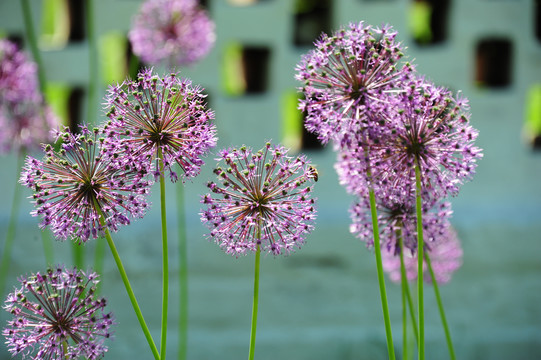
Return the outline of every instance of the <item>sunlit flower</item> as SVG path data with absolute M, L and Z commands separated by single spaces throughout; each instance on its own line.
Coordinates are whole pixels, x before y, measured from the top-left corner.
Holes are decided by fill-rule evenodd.
M 206 56 L 214 44 L 215 40 L 215 25 L 204 10 L 200 8 L 197 0 L 148 0 L 143 3 L 139 12 L 135 17 L 129 36 L 134 53 L 140 57 L 145 63 L 156 65 L 163 62 L 170 66 L 191 64 Z
M 172 181 L 176 181 L 179 177 L 171 167 L 176 163 L 181 167 L 183 177 L 193 177 L 199 174 L 203 162 L 202 158 L 217 142 L 215 126 L 212 122 L 214 113 L 206 108 L 205 97 L 200 87 L 193 86 L 189 80 L 180 78 L 174 72 L 162 78 L 153 74 L 151 69 L 146 69 L 139 74 L 137 81 L 126 80 L 123 84 L 110 88 L 106 97 L 108 111 L 107 115 L 111 120 L 107 131 L 110 136 L 117 136 L 119 141 L 138 157 L 148 157 L 157 161 L 152 173 L 159 174 L 158 159 L 163 160 L 164 169 L 168 170 Z M 117 139 L 111 142 L 107 141 L 106 146 L 117 146 Z
M 407 63 L 402 66 L 398 63 L 403 56 L 401 45 L 395 41 L 397 33 L 390 27 L 374 28 L 361 22 L 339 30 L 329 36 L 324 33 L 315 44 L 315 49 L 304 55 L 296 68 L 296 79 L 303 83 L 301 90 L 304 97 L 300 102 L 300 109 L 306 112 L 305 126 L 310 132 L 314 132 L 324 144 L 332 139 L 340 143 L 344 135 L 351 131 L 356 131 L 367 122 L 367 115 L 386 106 L 389 94 L 399 89 L 402 81 L 409 76 L 413 68 Z
M 218 166 L 215 171 L 220 183 L 209 182 L 208 186 L 212 193 L 205 195 L 200 201 L 208 207 L 201 214 L 201 219 L 211 231 L 209 236 L 223 248 L 226 253 L 238 255 L 256 251 L 259 245 L 263 251 L 275 254 L 287 254 L 304 243 L 305 236 L 313 229 L 312 223 L 315 218 L 314 199 L 309 196 L 312 190 L 311 183 L 317 179 L 317 173 L 304 156 L 293 158 L 288 156 L 285 148 L 267 143 L 262 150 L 255 152 L 243 146 L 239 149 L 221 150 L 220 159 L 225 163 L 225 167 Z
M 26 278 L 20 277 L 21 288 L 9 294 L 3 308 L 14 316 L 8 322 L 2 333 L 7 339 L 6 343 L 9 351 L 13 356 L 22 354 L 22 358 L 51 360 L 76 359 L 83 358 L 91 360 L 101 358 L 108 348 L 103 344 L 104 340 L 111 337 L 110 327 L 114 322 L 111 313 L 105 313 L 106 299 L 95 297 L 97 274 L 92 272 L 86 273 L 76 269 L 66 269 L 62 266 L 48 269 L 45 273 L 36 273 Z
M 41 161 L 28 156 L 19 182 L 35 191 L 32 197 L 36 208 L 31 215 L 42 217 L 41 228 L 50 227 L 57 237 L 64 240 L 70 238 L 85 242 L 91 237 L 96 238 L 104 230 L 99 221 L 101 211 L 104 215 L 108 230 L 116 231 L 119 225 L 125 225 L 130 223 L 129 217 L 142 217 L 148 206 L 145 197 L 149 190 L 150 183 L 147 179 L 149 172 L 149 159 L 132 156 L 127 150 L 121 153 L 105 150 L 102 145 L 104 141 L 103 130 L 95 128 L 92 132 L 83 126 L 80 134 L 74 134 L 67 130 L 57 133 L 58 138 L 64 142 L 58 152 L 50 145 L 44 146 L 45 158 Z
M 375 188 L 380 187 L 389 189 L 400 188 L 415 188 L 415 163 L 419 166 L 423 189 L 431 192 L 433 196 L 442 197 L 457 194 L 461 184 L 472 179 L 477 165 L 477 161 L 482 157 L 481 149 L 474 144 L 479 132 L 469 124 L 468 100 L 459 96 L 455 98 L 448 89 L 435 86 L 423 79 L 415 79 L 404 90 L 396 95 L 391 106 L 379 113 L 380 123 L 378 133 L 374 136 L 370 133 L 349 135 L 349 146 L 341 148 L 337 167 L 341 181 L 351 192 L 359 192 L 362 187 L 369 183 Z

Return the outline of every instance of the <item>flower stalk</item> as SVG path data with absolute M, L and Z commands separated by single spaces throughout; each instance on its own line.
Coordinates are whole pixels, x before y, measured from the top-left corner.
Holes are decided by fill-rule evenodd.
M 146 339 L 153 354 L 155 360 L 161 360 L 161 358 L 148 327 L 146 323 L 130 283 L 128 277 L 113 240 L 107 227 L 104 215 L 98 202 L 94 197 L 94 204 L 99 216 L 100 223 L 104 229 L 104 234 L 118 269 L 120 275 L 134 310 Z
M 376 201 L 374 191 L 371 187 L 369 191 L 370 204 L 370 208 L 372 219 L 374 243 L 374 249 L 376 260 L 377 273 L 384 320 L 389 359 L 395 359 L 394 347 L 393 343 L 391 326 L 386 291 L 382 263 L 380 244 L 378 220 L 377 217 Z

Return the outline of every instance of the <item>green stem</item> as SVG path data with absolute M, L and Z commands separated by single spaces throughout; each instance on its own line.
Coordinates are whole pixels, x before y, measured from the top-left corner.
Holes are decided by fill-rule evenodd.
M 417 285 L 418 287 L 418 321 L 419 325 L 418 329 L 419 333 L 418 360 L 425 360 L 424 312 L 423 276 L 423 262 L 424 242 L 423 237 L 422 214 L 422 199 L 421 195 L 422 193 L 420 167 L 418 160 L 415 160 L 416 193 L 417 233 L 417 245 L 418 267 Z
M 166 358 L 167 328 L 169 283 L 168 252 L 168 239 L 167 230 L 165 186 L 164 171 L 163 156 L 161 147 L 158 146 L 157 152 L 160 175 L 160 191 L 161 213 L 162 239 L 162 318 L 160 356 L 162 360 Z
M 45 73 L 42 60 L 40 54 L 37 43 L 34 29 L 29 0 L 22 0 L 21 3 L 27 40 L 34 60 L 37 65 L 37 72 L 39 84 L 40 92 L 44 94 L 46 80 L 45 79 Z
M 97 92 L 98 88 L 97 83 L 99 79 L 98 74 L 98 54 L 96 42 L 96 37 L 94 29 L 94 15 L 93 0 L 86 0 L 86 26 L 88 42 L 89 66 L 89 80 L 88 87 L 87 110 L 87 123 L 92 124 L 96 116 Z
M 104 229 L 105 237 L 106 239 L 118 269 L 133 308 L 139 321 L 140 325 L 155 359 L 156 360 L 161 360 L 157 349 L 141 311 L 121 260 L 115 245 L 109 231 L 106 226 L 104 215 L 96 199 L 94 199 L 95 206 L 100 218 L 100 224 Z
M 2 253 L 0 268 L 0 295 L 1 297 L 4 293 L 7 277 L 10 266 L 12 249 L 16 230 L 17 220 L 20 204 L 20 194 L 21 196 L 20 185 L 18 182 L 19 173 L 25 156 L 24 152 L 20 152 L 17 159 L 16 170 L 17 180 L 16 178 L 11 208 L 11 212 L 7 229 L 3 252 Z
M 187 355 L 188 314 L 188 266 L 186 230 L 186 226 L 184 206 L 184 190 L 183 186 L 177 186 L 177 206 L 178 212 L 177 216 L 178 222 L 179 246 L 179 286 L 180 298 L 179 321 L 179 360 L 185 360 Z
M 415 337 L 417 345 L 419 344 L 419 334 L 417 326 L 417 320 L 415 314 L 415 309 L 407 281 L 406 283 L 406 287 L 405 287 L 407 302 L 408 300 L 408 306 L 412 323 L 413 330 Z
M 258 229 L 258 241 L 255 255 L 254 278 L 254 285 L 253 302 L 252 315 L 251 332 L 250 341 L 249 356 L 249 360 L 253 360 L 254 358 L 256 337 L 257 318 L 258 312 L 258 302 L 259 284 L 260 262 L 260 246 L 259 242 L 260 236 L 260 229 Z
M 385 327 L 387 344 L 389 356 L 389 359 L 394 360 L 395 356 L 393 343 L 391 326 L 389 312 L 387 298 L 383 271 L 381 254 L 380 245 L 379 230 L 375 197 L 374 190 L 370 188 L 369 192 L 370 206 L 373 228 L 374 246 L 376 261 L 378 279 Z
M 445 314 L 438 286 L 429 257 L 429 253 L 425 252 L 425 260 L 430 273 L 431 278 L 434 289 L 435 294 L 439 310 L 441 319 L 445 334 L 450 357 L 452 360 L 456 359 L 450 333 Z
M 397 237 L 399 241 L 400 254 L 399 252 L 400 260 L 401 282 L 401 294 L 402 316 L 403 348 L 403 360 L 408 360 L 409 358 L 408 346 L 407 333 L 407 298 L 406 294 L 407 284 L 407 274 L 405 269 L 403 253 L 404 251 L 402 232 L 402 228 L 400 226 L 396 231 Z

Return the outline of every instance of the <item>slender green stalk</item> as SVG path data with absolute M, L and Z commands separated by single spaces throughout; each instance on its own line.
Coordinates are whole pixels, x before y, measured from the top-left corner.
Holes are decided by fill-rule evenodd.
M 401 285 L 401 294 L 402 316 L 403 348 L 403 360 L 408 360 L 409 356 L 407 334 L 407 298 L 406 294 L 407 290 L 407 274 L 405 269 L 404 260 L 404 255 L 403 257 L 404 250 L 402 233 L 402 229 L 400 227 L 396 230 L 396 234 L 399 241 L 400 252 L 399 256 L 400 256 Z
M 75 266 L 80 269 L 85 267 L 84 262 L 84 251 L 83 247 L 78 241 L 74 241 L 73 243 L 72 241 L 72 254 Z
M 186 230 L 186 226 L 184 204 L 184 190 L 183 186 L 177 186 L 177 211 L 179 242 L 179 287 L 180 297 L 179 320 L 179 360 L 185 360 L 187 355 L 188 316 L 188 266 Z
M 15 187 L 13 192 L 13 196 L 10 217 L 6 234 L 5 241 L 0 264 L 0 296 L 3 296 L 5 288 L 6 281 L 10 266 L 12 249 L 16 230 L 17 220 L 20 204 L 20 197 L 21 193 L 20 188 L 20 184 L 18 183 L 19 171 L 21 168 L 25 155 L 23 151 L 18 155 L 16 167 L 16 173 L 17 177 L 15 183 Z
M 254 285 L 253 302 L 252 315 L 251 332 L 250 341 L 249 356 L 249 360 L 253 360 L 254 358 L 256 337 L 257 320 L 258 310 L 258 302 L 259 284 L 260 262 L 260 245 L 258 242 L 255 255 L 254 278 Z M 260 239 L 260 229 L 258 229 L 258 239 Z
M 85 4 L 86 6 L 86 26 L 88 42 L 89 68 L 89 74 L 87 105 L 87 121 L 89 124 L 93 123 L 96 117 L 96 110 L 98 107 L 97 101 L 97 96 L 99 75 L 98 53 L 96 42 L 96 36 L 94 28 L 94 15 L 93 0 L 86 0 Z
M 40 54 L 37 43 L 34 29 L 33 25 L 34 23 L 32 18 L 29 0 L 21 0 L 21 3 L 26 35 L 29 46 L 34 60 L 37 65 L 37 72 L 39 84 L 40 92 L 44 94 L 46 80 L 45 79 L 45 73 L 42 60 Z
M 160 356 L 162 360 L 166 358 L 167 327 L 168 313 L 169 274 L 168 261 L 168 240 L 167 229 L 165 188 L 164 167 L 161 148 L 158 146 L 157 152 L 160 175 L 160 191 L 161 213 L 162 237 L 162 318 Z
M 95 206 L 100 218 L 100 224 L 104 229 L 105 237 L 115 261 L 133 308 L 139 321 L 140 325 L 155 359 L 156 360 L 161 360 L 156 346 L 144 319 L 136 298 L 119 255 L 109 231 L 106 226 L 104 215 L 96 199 L 94 199 Z
M 450 357 L 452 360 L 456 359 L 453 345 L 443 306 L 438 286 L 429 257 L 429 253 L 425 252 L 424 256 L 429 270 L 437 302 L 440 314 L 441 319 L 445 334 Z
M 423 282 L 423 262 L 424 245 L 423 234 L 422 217 L 421 178 L 419 162 L 416 159 L 415 164 L 416 188 L 416 202 L 417 224 L 417 238 L 418 242 L 417 246 L 418 266 L 418 275 L 417 279 L 418 293 L 418 319 L 419 325 L 418 329 L 419 333 L 418 356 L 419 360 L 425 360 L 425 347 L 424 324 L 424 305 Z
M 417 320 L 415 314 L 415 308 L 411 295 L 409 288 L 409 285 L 406 281 L 405 291 L 409 309 L 411 321 L 417 345 L 419 344 L 419 335 L 417 325 Z
M 389 359 L 394 360 L 395 356 L 394 349 L 390 319 L 387 298 L 382 263 L 380 245 L 379 230 L 375 197 L 374 190 L 370 188 L 369 192 L 370 206 L 373 228 L 374 246 L 376 261 L 378 279 L 385 327 L 387 344 L 389 356 Z

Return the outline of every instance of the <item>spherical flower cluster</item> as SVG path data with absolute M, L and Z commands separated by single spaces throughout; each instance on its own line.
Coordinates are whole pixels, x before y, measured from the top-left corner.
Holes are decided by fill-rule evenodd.
M 24 53 L 18 49 L 16 45 L 7 40 L 0 40 L 0 153 L 6 153 L 12 150 L 18 151 L 38 147 L 43 142 L 51 142 L 50 130 L 57 128 L 58 120 L 50 108 L 45 105 L 42 95 L 39 91 L 36 65 L 27 59 Z
M 389 253 L 397 254 L 401 251 L 400 240 L 402 240 L 404 249 L 409 249 L 405 253 L 414 254 L 417 250 L 417 228 L 416 207 L 414 193 L 406 194 L 402 191 L 397 190 L 385 197 L 379 195 L 376 199 L 376 205 L 380 235 L 382 243 L 382 248 L 386 248 Z M 423 203 L 422 215 L 424 242 L 430 244 L 443 235 L 445 231 L 452 212 L 450 202 L 437 202 L 433 199 Z M 351 233 L 365 242 L 369 247 L 373 246 L 372 221 L 368 197 L 363 197 L 353 204 L 349 211 L 352 221 L 350 228 Z M 427 193 L 424 198 L 429 198 Z
M 180 166 L 184 177 L 193 177 L 199 174 L 201 167 L 204 163 L 201 157 L 217 144 L 216 128 L 212 121 L 215 114 L 206 108 L 205 97 L 201 88 L 192 85 L 189 80 L 180 78 L 174 72 L 162 78 L 153 74 L 152 69 L 147 69 L 139 73 L 137 81 L 127 80 L 122 84 L 110 88 L 106 97 L 107 115 L 110 119 L 107 130 L 110 141 L 106 141 L 105 145 L 115 147 L 120 142 L 138 157 L 149 157 L 157 162 L 153 172 L 160 175 L 160 165 L 158 161 L 163 161 L 163 166 L 168 171 L 173 182 L 178 179 L 177 173 L 171 169 L 175 162 Z
M 314 199 L 310 197 L 313 181 L 317 180 L 317 173 L 304 156 L 293 158 L 288 156 L 285 148 L 267 143 L 262 150 L 255 152 L 243 146 L 239 149 L 221 150 L 220 159 L 226 164 L 223 168 L 219 166 L 214 171 L 220 183 L 209 182 L 208 186 L 212 193 L 203 196 L 201 202 L 208 207 L 201 214 L 201 219 L 211 231 L 209 236 L 223 248 L 225 252 L 236 256 L 260 249 L 275 255 L 286 254 L 303 244 L 305 236 L 313 229 L 312 223 L 315 218 Z
M 135 17 L 129 36 L 134 53 L 147 63 L 156 65 L 165 61 L 170 66 L 191 64 L 206 56 L 214 44 L 215 40 L 215 25 L 204 10 L 199 7 L 197 0 L 148 0 L 143 3 L 139 12 Z
M 45 273 L 36 273 L 26 278 L 20 277 L 21 288 L 9 294 L 3 308 L 14 316 L 8 323 L 1 333 L 5 336 L 9 352 L 13 355 L 22 354 L 23 358 L 38 359 L 76 359 L 83 358 L 91 360 L 102 358 L 104 353 L 109 349 L 103 344 L 104 340 L 111 337 L 110 327 L 114 322 L 111 313 L 105 313 L 106 299 L 95 297 L 96 286 L 98 282 L 96 273 L 87 273 L 74 269 L 66 269 L 62 266 L 48 269 Z
M 444 226 L 441 232 L 441 235 L 432 242 L 425 246 L 425 256 L 429 256 L 431 266 L 437 283 L 445 283 L 450 281 L 452 275 L 462 264 L 462 258 L 463 252 L 455 230 L 448 226 Z M 383 269 L 388 273 L 391 280 L 395 282 L 400 282 L 401 278 L 400 261 L 400 257 L 391 251 L 385 250 L 382 253 L 382 259 Z M 405 251 L 404 256 L 404 262 L 407 279 L 411 281 L 417 279 L 418 273 L 418 260 L 416 255 Z M 431 276 L 425 259 L 423 266 L 424 278 L 424 282 L 431 282 Z
M 366 125 L 367 116 L 387 105 L 389 95 L 401 86 L 402 80 L 407 79 L 413 68 L 408 64 L 401 65 L 397 64 L 403 56 L 401 45 L 395 41 L 397 33 L 390 27 L 374 28 L 361 22 L 339 30 L 331 36 L 324 34 L 315 44 L 315 49 L 304 55 L 296 68 L 296 79 L 303 83 L 301 90 L 304 96 L 300 103 L 300 109 L 306 112 L 305 126 L 310 132 L 314 132 L 323 143 L 333 140 L 340 143 L 344 135 Z
M 129 216 L 142 218 L 148 206 L 144 196 L 149 192 L 150 183 L 146 179 L 150 171 L 149 160 L 141 156 L 135 157 L 128 151 L 111 152 L 103 147 L 103 130 L 95 128 L 92 132 L 83 126 L 80 134 L 74 134 L 67 130 L 56 135 L 64 142 L 58 152 L 50 145 L 44 146 L 45 158 L 41 161 L 28 156 L 20 178 L 20 183 L 34 190 L 33 202 L 37 208 L 31 214 L 42 217 L 41 228 L 50 227 L 57 238 L 65 240 L 69 238 L 85 242 L 91 237 L 97 238 L 104 229 L 100 223 L 100 212 L 104 215 L 106 226 L 109 230 L 116 231 L 119 225 L 130 224 Z

